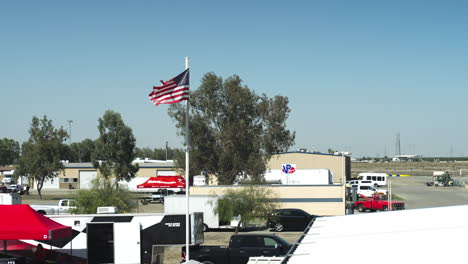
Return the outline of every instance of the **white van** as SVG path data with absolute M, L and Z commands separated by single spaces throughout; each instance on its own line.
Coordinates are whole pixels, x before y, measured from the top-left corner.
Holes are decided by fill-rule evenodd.
M 387 194 L 387 190 L 385 189 L 378 189 L 372 186 L 366 185 L 352 185 L 352 187 L 356 187 L 357 189 L 357 194 L 361 194 L 367 197 L 371 197 L 375 192 Z
M 374 186 L 374 183 L 372 181 L 362 180 L 351 180 L 347 182 L 347 185 L 353 186 L 354 185 L 359 185 Z
M 359 173 L 358 175 L 360 180 L 365 181 L 371 181 L 375 187 L 379 186 L 383 186 L 387 184 L 387 174 L 385 173 L 378 173 L 370 172 L 367 172 L 363 173 Z

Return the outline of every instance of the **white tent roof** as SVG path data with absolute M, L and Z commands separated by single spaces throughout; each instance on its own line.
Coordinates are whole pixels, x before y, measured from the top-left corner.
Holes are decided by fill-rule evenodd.
M 467 259 L 466 255 L 468 234 L 468 205 L 447 207 L 361 214 L 318 218 L 289 260 L 287 264 L 322 263 L 344 263 L 348 264 L 357 263 L 376 263 L 383 264 L 408 263 L 415 261 L 419 263 L 466 263 Z

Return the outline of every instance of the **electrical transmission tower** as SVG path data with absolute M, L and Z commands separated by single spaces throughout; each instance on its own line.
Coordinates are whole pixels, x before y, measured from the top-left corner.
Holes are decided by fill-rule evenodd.
M 396 136 L 396 154 L 397 156 L 401 156 L 401 150 L 400 137 L 400 133 L 398 132 Z

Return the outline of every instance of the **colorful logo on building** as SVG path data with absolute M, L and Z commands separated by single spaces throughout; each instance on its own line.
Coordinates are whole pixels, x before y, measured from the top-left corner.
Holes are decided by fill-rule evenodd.
M 292 174 L 295 173 L 296 169 L 296 164 L 282 164 L 282 173 L 288 174 Z

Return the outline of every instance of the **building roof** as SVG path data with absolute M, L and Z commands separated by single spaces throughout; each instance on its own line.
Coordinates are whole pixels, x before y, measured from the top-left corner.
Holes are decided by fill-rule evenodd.
M 134 162 L 134 164 L 139 164 L 137 165 L 141 168 L 174 168 L 175 161 L 171 160 L 166 161 L 162 161 L 144 162 L 143 160 L 140 162 Z M 94 169 L 94 167 L 92 163 L 91 162 L 71 163 L 66 162 L 63 164 L 65 168 L 71 169 L 76 168 L 81 169 Z
M 324 153 L 313 152 L 301 151 L 292 151 L 290 152 L 281 152 L 273 154 L 274 155 L 292 154 L 304 154 L 317 155 L 334 156 L 338 157 L 342 157 L 341 153 L 340 155 Z M 350 155 L 344 155 L 345 157 Z
M 382 264 L 406 263 L 415 261 L 419 263 L 466 263 L 466 257 L 462 252 L 466 251 L 465 241 L 468 234 L 468 205 L 457 206 L 374 213 L 366 213 L 351 215 L 318 218 L 288 261 L 288 264 L 310 263 L 311 259 L 315 263 L 361 263 L 370 261 Z
M 4 171 L 15 170 L 16 166 L 0 166 L 0 171 Z

